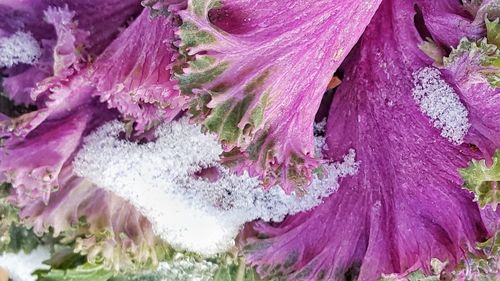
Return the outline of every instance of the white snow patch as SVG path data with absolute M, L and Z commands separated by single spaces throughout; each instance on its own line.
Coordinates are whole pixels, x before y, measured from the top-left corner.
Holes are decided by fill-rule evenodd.
M 219 268 L 218 264 L 205 260 L 200 260 L 190 256 L 179 253 L 176 253 L 172 260 L 165 262 L 161 262 L 156 270 L 145 271 L 138 274 L 126 275 L 123 279 L 127 281 L 146 281 L 144 280 L 153 281 L 212 281 L 216 272 Z
M 431 67 L 424 67 L 413 73 L 414 86 L 413 91 L 413 97 L 423 113 L 427 115 L 431 120 L 434 127 L 441 130 L 441 135 L 456 144 L 461 144 L 470 126 L 468 118 L 468 111 L 461 102 L 458 96 L 454 91 L 442 78 L 438 69 Z
M 191 257 L 187 257 L 177 253 L 172 261 L 160 263 L 158 270 L 156 272 L 156 276 L 160 277 L 162 281 L 211 281 L 215 273 L 218 268 L 218 265 L 204 260 L 198 261 Z
M 317 123 L 314 123 L 313 132 L 314 130 L 315 152 L 315 157 L 321 158 L 323 151 L 329 150 L 328 149 L 328 147 L 326 143 L 325 132 L 325 127 L 327 121 L 325 117 L 323 120 Z
M 15 253 L 5 253 L 2 255 L 0 255 L 0 267 L 1 267 L 8 271 L 10 278 L 14 281 L 34 281 L 36 280 L 35 276 L 30 275 L 36 270 L 39 269 L 47 269 L 50 267 L 41 263 L 49 258 L 50 254 L 49 249 L 45 247 L 39 247 L 34 250 L 28 254 L 23 252 Z
M 323 198 L 328 196 L 338 188 L 337 178 L 356 174 L 358 167 L 353 150 L 349 151 L 342 163 L 333 163 L 323 166 L 323 172 L 329 176 L 323 179 L 315 175 L 307 193 L 300 197 L 293 194 L 287 194 L 277 185 L 266 191 L 261 188 L 259 180 L 244 174 L 239 176 L 232 173 L 218 163 L 222 148 L 212 136 L 201 133 L 200 126 L 191 124 L 185 119 L 160 126 L 157 130 L 157 141 L 144 144 L 138 144 L 116 138 L 124 128 L 118 121 L 107 123 L 85 139 L 85 143 L 76 158 L 74 164 L 76 172 L 99 186 L 113 192 L 134 204 L 152 223 L 157 234 L 176 248 L 192 251 L 205 255 L 210 255 L 228 250 L 234 243 L 234 239 L 244 223 L 260 218 L 267 221 L 280 221 L 287 215 L 307 210 L 321 203 Z M 219 176 L 215 182 L 192 176 L 204 168 L 209 168 L 218 171 Z
M 4 37 L 0 38 L 0 67 L 11 67 L 16 64 L 21 63 L 30 64 L 34 64 L 38 59 L 41 55 L 42 52 L 38 43 L 32 36 L 31 34 L 25 32 L 19 31 L 8 37 Z

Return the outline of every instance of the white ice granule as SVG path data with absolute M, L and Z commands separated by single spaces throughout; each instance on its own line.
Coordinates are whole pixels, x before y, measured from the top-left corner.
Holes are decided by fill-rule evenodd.
M 200 260 L 177 252 L 171 261 L 161 262 L 156 270 L 142 272 L 138 274 L 128 275 L 121 278 L 126 281 L 146 281 L 144 280 L 153 281 L 212 281 L 216 272 L 219 268 L 218 264 L 205 260 Z
M 470 126 L 468 118 L 468 111 L 461 102 L 458 96 L 454 91 L 442 78 L 438 69 L 431 67 L 424 67 L 413 73 L 414 86 L 413 91 L 413 97 L 423 113 L 427 115 L 431 120 L 434 127 L 441 130 L 441 135 L 456 144 L 461 144 Z
M 32 36 L 31 34 L 25 32 L 19 31 L 8 37 L 0 37 L 0 67 L 11 67 L 16 64 L 23 63 L 28 64 L 32 64 L 36 62 L 41 55 L 42 52 L 38 43 Z
M 180 257 L 182 258 L 174 258 L 174 261 L 160 263 L 159 267 L 156 273 L 160 278 L 157 280 L 166 281 L 211 281 L 219 265 L 204 260 L 200 261 L 197 261 L 193 258 Z
M 111 191 L 131 202 L 152 222 L 156 233 L 175 247 L 207 255 L 225 251 L 234 245 L 234 239 L 243 224 L 259 218 L 268 221 L 280 221 L 288 214 L 292 214 L 309 209 L 321 203 L 323 198 L 329 195 L 338 188 L 337 178 L 357 173 L 354 149 L 350 151 L 342 163 L 333 163 L 322 167 L 328 176 L 322 180 L 316 175 L 306 194 L 300 197 L 291 194 L 287 195 L 280 187 L 275 186 L 266 191 L 261 188 L 258 180 L 245 174 L 239 176 L 232 173 L 218 163 L 222 148 L 212 136 L 201 133 L 200 126 L 191 124 L 185 119 L 160 126 L 157 130 L 157 141 L 139 144 L 116 138 L 125 127 L 117 121 L 106 124 L 85 139 L 85 144 L 77 156 L 74 163 L 76 172 L 101 187 Z M 210 168 L 218 173 L 218 179 L 213 181 L 193 175 L 204 168 Z
M 326 143 L 326 139 L 324 135 L 325 133 L 325 127 L 327 121 L 325 117 L 323 120 L 319 122 L 314 124 L 314 131 L 315 139 L 314 137 L 315 143 L 315 157 L 321 158 L 323 151 L 328 150 L 327 144 Z
M 31 275 L 35 270 L 40 269 L 47 269 L 50 267 L 41 263 L 49 258 L 50 254 L 49 249 L 45 247 L 39 247 L 34 250 L 28 254 L 23 253 L 25 252 L 15 253 L 5 253 L 2 255 L 0 255 L 0 267 L 4 268 L 9 274 L 10 279 L 14 281 L 34 281 L 37 279 Z

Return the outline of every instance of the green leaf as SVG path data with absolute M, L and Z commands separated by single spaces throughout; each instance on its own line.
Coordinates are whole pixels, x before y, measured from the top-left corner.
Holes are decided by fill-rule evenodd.
M 466 261 L 461 266 L 462 271 L 465 272 L 466 280 L 471 280 L 494 281 L 498 280 L 498 276 L 500 261 L 500 232 L 498 232 L 486 241 L 476 244 L 477 253 L 469 253 Z
M 487 256 L 500 258 L 500 231 L 498 231 L 495 236 L 484 242 L 482 242 L 477 244 L 477 248 L 480 249 L 485 252 Z
M 34 272 L 38 277 L 38 281 L 90 281 L 88 280 L 97 281 L 106 281 L 110 279 L 113 275 L 113 273 L 102 265 L 86 263 L 77 267 L 73 269 L 59 269 L 41 270 Z
M 6 197 L 8 196 L 11 185 L 4 183 L 0 185 L 0 252 L 11 252 L 15 253 L 22 251 L 29 253 L 41 243 L 41 239 L 33 233 L 33 231 L 23 226 L 20 222 L 17 208 L 14 207 L 8 203 Z
M 0 186 L 0 199 L 5 199 L 9 194 L 9 192 L 12 187 L 9 183 L 1 183 Z
M 500 150 L 497 150 L 495 155 L 493 158 L 493 164 L 490 166 L 486 165 L 485 160 L 472 160 L 468 168 L 459 170 L 464 180 L 465 187 L 475 194 L 475 198 L 479 203 L 479 205 L 483 208 L 487 205 L 491 205 L 495 210 L 500 198 L 500 194 L 499 190 L 500 184 Z
M 232 281 L 231 274 L 228 267 L 222 267 L 220 268 L 219 268 L 214 276 L 214 281 Z
M 219 267 L 215 274 L 213 278 L 214 281 L 257 281 L 261 280 L 254 268 L 246 266 L 245 262 L 243 258 L 235 259 L 228 256 L 219 258 Z
M 486 23 L 487 35 L 487 39 L 489 44 L 493 44 L 500 48 L 500 19 L 498 18 L 493 21 L 490 21 L 490 20 L 486 18 L 485 23 Z
M 214 35 L 204 30 L 200 30 L 198 26 L 191 22 L 185 21 L 180 28 L 180 37 L 182 41 L 181 49 L 184 49 L 207 45 L 215 43 L 216 39 Z
M 42 242 L 40 238 L 34 234 L 32 230 L 26 228 L 26 227 L 19 225 L 13 223 L 9 230 L 10 237 L 10 241 L 8 245 L 7 251 L 12 252 L 18 252 L 22 250 L 23 252 L 28 253 L 38 247 Z
M 463 38 L 457 47 L 452 50 L 448 56 L 443 58 L 444 67 L 450 65 L 456 62 L 460 59 L 466 57 L 471 60 L 472 65 L 469 67 L 474 67 L 478 70 L 473 70 L 484 77 L 493 88 L 500 87 L 500 50 L 496 45 L 489 42 L 486 37 L 476 41 L 472 41 L 466 38 Z
M 68 246 L 60 245 L 55 245 L 55 251 L 52 255 L 50 259 L 44 262 L 45 264 L 49 265 L 54 269 L 72 269 L 77 267 L 86 263 L 86 258 L 78 253 L 75 253 L 73 248 Z

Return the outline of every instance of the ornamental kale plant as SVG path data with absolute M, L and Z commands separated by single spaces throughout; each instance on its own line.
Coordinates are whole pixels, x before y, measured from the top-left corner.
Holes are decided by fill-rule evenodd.
M 500 0 L 102 0 L 0 0 L 0 281 L 6 273 L 13 280 L 369 280 L 496 280 L 500 278 L 500 95 Z

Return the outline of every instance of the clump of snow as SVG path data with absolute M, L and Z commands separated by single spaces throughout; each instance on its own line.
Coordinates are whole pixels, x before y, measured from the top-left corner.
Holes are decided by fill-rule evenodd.
M 200 260 L 190 256 L 180 253 L 176 253 L 172 260 L 167 262 L 161 262 L 156 270 L 143 272 L 138 274 L 129 275 L 121 279 L 131 281 L 142 281 L 146 280 L 151 281 L 212 281 L 216 272 L 219 267 L 218 264 L 205 260 Z
M 458 96 L 454 91 L 442 78 L 438 69 L 431 67 L 424 67 L 413 73 L 414 84 L 413 93 L 414 98 L 423 113 L 427 115 L 432 121 L 434 127 L 441 130 L 441 135 L 456 144 L 461 144 L 465 135 L 469 129 L 470 125 L 468 118 L 468 111 L 461 102 Z
M 5 253 L 2 255 L 0 255 L 0 267 L 4 268 L 9 274 L 9 278 L 15 281 L 35 281 L 36 277 L 31 275 L 35 270 L 40 269 L 47 269 L 50 267 L 41 263 L 49 258 L 50 254 L 49 249 L 45 247 L 39 247 L 34 250 L 28 254 L 23 252 L 15 253 Z
M 176 257 L 173 261 L 166 263 L 160 263 L 157 274 L 163 278 L 160 280 L 196 281 L 209 281 L 213 279 L 213 276 L 219 265 L 203 260 L 197 261 L 193 258 Z
M 234 245 L 234 239 L 243 224 L 256 219 L 262 219 L 268 221 L 280 221 L 288 214 L 292 214 L 312 208 L 337 189 L 339 177 L 356 174 L 358 165 L 355 160 L 354 149 L 349 152 L 342 163 L 332 163 L 324 166 L 321 175 L 315 175 L 312 184 L 305 195 L 286 194 L 279 186 L 274 186 L 267 190 L 263 190 L 258 179 L 246 175 L 235 175 L 218 163 L 222 148 L 213 136 L 201 133 L 200 125 L 192 125 L 185 119 L 158 127 L 156 141 L 143 144 L 138 144 L 117 138 L 124 129 L 123 125 L 117 121 L 106 124 L 85 139 L 85 144 L 77 156 L 74 163 L 76 172 L 99 186 L 113 192 L 134 204 L 152 223 L 157 234 L 175 247 L 207 255 L 224 252 Z M 215 179 L 198 176 L 208 171 L 217 174 Z
M 11 67 L 16 64 L 22 63 L 29 64 L 34 64 L 41 55 L 42 51 L 37 41 L 33 38 L 31 34 L 25 32 L 19 31 L 8 37 L 0 37 L 0 67 Z

